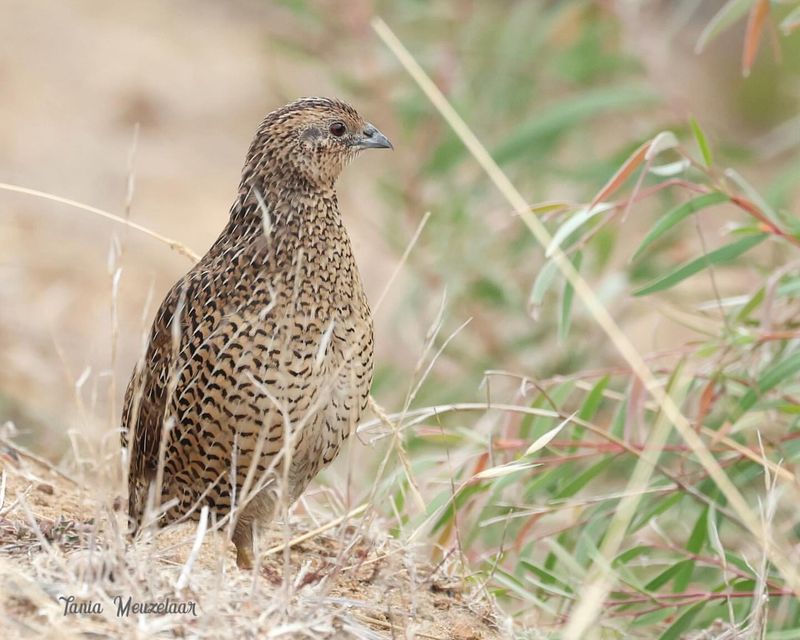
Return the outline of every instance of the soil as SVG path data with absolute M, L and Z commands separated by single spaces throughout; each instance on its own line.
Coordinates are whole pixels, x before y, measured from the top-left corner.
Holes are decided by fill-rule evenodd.
M 276 526 L 262 539 L 261 566 L 256 572 L 237 569 L 234 550 L 223 532 L 207 532 L 183 580 L 197 535 L 197 524 L 188 523 L 147 534 L 131 543 L 124 537 L 124 512 L 120 498 L 101 505 L 92 498 L 92 493 L 58 470 L 6 442 L 2 449 L 2 501 L 0 509 L 0 584 L 4 637 L 91 637 L 96 638 L 141 637 L 420 638 L 450 640 L 488 640 L 503 637 L 491 599 L 476 584 L 459 579 L 456 565 L 431 566 L 415 557 L 414 550 L 387 536 L 380 522 L 358 515 L 328 529 L 294 516 L 289 527 Z M 130 596 L 133 602 L 183 603 L 184 612 L 125 614 L 124 606 Z M 75 606 L 102 608 L 102 612 L 65 613 L 71 595 Z M 286 542 L 306 537 L 285 550 Z

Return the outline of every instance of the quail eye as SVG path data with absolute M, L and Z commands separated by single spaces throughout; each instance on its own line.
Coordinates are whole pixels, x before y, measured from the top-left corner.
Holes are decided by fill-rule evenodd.
M 340 137 L 344 135 L 346 131 L 346 127 L 344 123 L 337 121 L 330 125 L 329 129 L 331 134 L 337 137 Z

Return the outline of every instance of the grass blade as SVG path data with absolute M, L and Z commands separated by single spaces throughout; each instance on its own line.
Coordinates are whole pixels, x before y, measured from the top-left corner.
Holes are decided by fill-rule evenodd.
M 675 621 L 659 638 L 659 640 L 677 640 L 682 637 L 684 633 L 689 629 L 693 620 L 702 609 L 706 606 L 707 602 L 700 602 L 692 606 Z
M 729 201 L 728 196 L 720 192 L 713 192 L 692 199 L 674 208 L 660 218 L 646 236 L 633 256 L 631 260 L 634 261 L 641 257 L 645 249 L 684 219 L 693 213 L 713 205 Z
M 764 240 L 769 234 L 760 234 L 747 236 L 695 259 L 679 267 L 660 279 L 632 293 L 637 297 L 647 295 L 673 287 L 684 280 L 712 265 L 728 263 L 734 260 L 754 247 Z
M 738 406 L 736 416 L 737 419 L 755 405 L 759 398 L 768 391 L 772 389 L 781 382 L 797 374 L 800 369 L 800 351 L 796 351 L 781 361 L 770 366 L 765 369 L 758 378 L 756 385 L 747 391 L 741 399 Z
M 551 241 L 547 247 L 545 255 L 550 258 L 553 254 L 573 233 L 590 220 L 599 214 L 609 210 L 614 207 L 609 203 L 592 204 L 590 207 L 581 209 L 567 219 L 556 231 L 553 235 Z
M 559 339 L 563 342 L 568 335 L 571 323 L 571 313 L 574 296 L 574 288 L 569 282 L 565 282 L 563 293 L 560 319 L 559 326 Z M 583 257 L 583 253 L 579 251 L 573 256 L 572 261 L 576 270 L 580 271 Z
M 713 157 L 706 137 L 699 124 L 693 116 L 690 120 L 690 124 L 694 136 L 699 148 L 705 164 L 710 168 L 713 164 Z

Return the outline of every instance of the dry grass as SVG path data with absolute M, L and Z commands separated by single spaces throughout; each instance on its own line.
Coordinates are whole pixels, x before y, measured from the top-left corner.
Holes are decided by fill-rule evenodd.
M 196 525 L 188 524 L 165 529 L 129 545 L 121 532 L 124 515 L 118 510 L 120 499 L 107 504 L 96 501 L 93 493 L 15 448 L 5 446 L 2 467 L 4 493 L 0 518 L 0 566 L 5 637 L 146 637 L 165 634 L 178 637 L 363 638 L 368 639 L 407 637 L 470 640 L 502 638 L 492 601 L 472 583 L 460 579 L 461 570 L 451 557 L 436 567 L 420 561 L 413 547 L 386 536 L 386 524 L 369 511 L 363 518 L 346 519 L 323 533 L 316 533 L 282 553 L 286 541 L 318 528 L 310 518 L 294 514 L 287 527 L 276 525 L 261 543 L 274 551 L 262 554 L 262 567 L 256 574 L 236 569 L 234 549 L 221 533 L 208 533 L 195 553 Z M 138 616 L 117 616 L 116 596 L 141 602 L 196 602 L 196 613 Z M 104 613 L 65 615 L 64 597 L 101 604 Z

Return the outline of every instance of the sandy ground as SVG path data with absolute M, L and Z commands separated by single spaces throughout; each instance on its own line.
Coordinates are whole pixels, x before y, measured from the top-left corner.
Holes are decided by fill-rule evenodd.
M 4 619 L 3 637 L 147 637 L 157 634 L 179 637 L 400 638 L 479 640 L 506 637 L 498 628 L 493 607 L 484 590 L 460 578 L 453 562 L 434 566 L 420 562 L 411 550 L 385 535 L 385 524 L 356 516 L 323 531 L 308 519 L 293 518 L 288 532 L 279 526 L 262 541 L 262 566 L 256 573 L 237 570 L 233 548 L 222 533 L 207 532 L 181 585 L 198 529 L 192 524 L 176 526 L 128 545 L 119 531 L 122 520 L 119 499 L 103 505 L 92 499 L 92 492 L 6 443 L 2 458 L 2 505 L 0 509 L 0 602 Z M 159 615 L 115 615 L 130 595 L 134 602 L 195 602 L 196 617 L 190 611 Z M 64 614 L 69 595 L 78 602 L 102 605 L 102 613 Z M 284 553 L 285 542 L 307 537 Z

